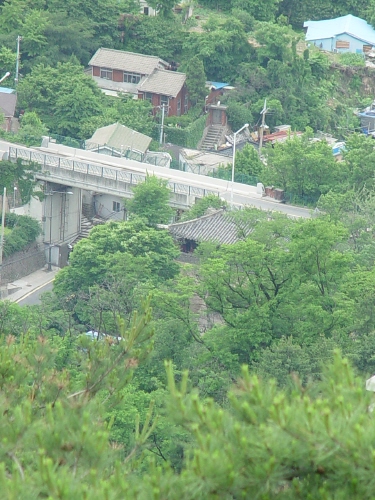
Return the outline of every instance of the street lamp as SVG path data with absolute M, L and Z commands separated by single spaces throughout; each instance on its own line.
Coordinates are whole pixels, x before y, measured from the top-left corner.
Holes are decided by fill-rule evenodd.
M 247 123 L 244 125 L 238 130 L 233 134 L 233 149 L 232 164 L 232 168 L 231 187 L 231 207 L 233 207 L 233 192 L 234 178 L 235 160 L 236 144 L 236 140 L 237 134 L 241 132 L 245 129 L 249 127 L 249 123 Z
M 0 83 L 10 76 L 10 72 L 6 72 L 4 76 L 0 79 Z
M 13 199 L 13 208 L 15 212 L 16 202 L 16 196 L 17 188 L 18 187 L 14 186 Z
M 52 270 L 52 218 L 53 198 L 53 194 L 58 193 L 60 194 L 73 195 L 73 192 L 69 191 L 60 191 L 50 190 L 49 192 L 45 193 L 45 196 L 50 196 L 50 213 L 49 217 L 50 221 L 49 226 L 49 253 L 48 266 L 47 270 L 50 271 Z

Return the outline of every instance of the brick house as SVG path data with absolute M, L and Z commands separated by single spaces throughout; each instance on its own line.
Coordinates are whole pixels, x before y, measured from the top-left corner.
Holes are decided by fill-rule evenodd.
M 165 105 L 166 115 L 167 116 L 178 116 L 187 113 L 190 105 L 188 95 L 186 84 L 186 75 L 183 73 L 158 69 L 155 69 L 150 75 L 141 82 L 138 88 L 138 98 L 142 99 L 149 100 L 154 107 L 155 111 L 161 106 Z
M 138 84 L 142 81 L 156 69 L 166 69 L 169 67 L 168 63 L 159 57 L 140 54 L 113 49 L 99 48 L 88 63 L 91 70 L 91 75 L 101 89 L 106 93 L 112 95 L 117 95 L 117 92 L 129 93 L 138 96 Z
M 171 71 L 172 66 L 159 57 L 140 54 L 112 49 L 99 48 L 89 62 L 91 75 L 103 92 L 109 95 L 117 96 L 119 92 L 131 94 L 136 98 L 149 100 L 154 107 L 155 113 L 161 105 L 168 106 L 168 116 L 185 114 L 190 106 L 186 86 L 186 74 Z

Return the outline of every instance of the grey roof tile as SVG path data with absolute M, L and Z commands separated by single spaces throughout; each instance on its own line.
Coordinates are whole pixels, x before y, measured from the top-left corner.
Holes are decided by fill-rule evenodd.
M 199 218 L 183 222 L 174 223 L 169 225 L 168 229 L 172 236 L 177 239 L 186 239 L 198 242 L 210 241 L 222 244 L 232 244 L 238 241 L 252 232 L 250 228 L 242 228 L 225 209 L 219 209 L 212 213 L 209 213 Z
M 180 91 L 184 84 L 186 80 L 186 74 L 178 72 L 159 69 L 155 69 L 144 81 L 140 83 L 139 87 L 139 91 L 143 92 L 147 92 L 169 96 L 176 97 Z
M 158 57 L 112 49 L 103 48 L 99 48 L 89 62 L 89 66 L 95 66 L 104 68 L 115 69 L 123 71 L 133 72 L 145 75 L 150 75 L 155 68 L 163 68 L 168 67 L 168 63 L 160 58 Z

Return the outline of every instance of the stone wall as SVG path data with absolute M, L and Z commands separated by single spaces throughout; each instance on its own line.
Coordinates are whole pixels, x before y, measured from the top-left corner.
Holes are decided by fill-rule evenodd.
M 22 251 L 17 252 L 3 260 L 2 274 L 1 278 L 2 284 L 11 282 L 21 278 L 42 268 L 46 265 L 46 256 L 44 246 L 45 245 L 34 243 L 28 246 L 29 247 Z

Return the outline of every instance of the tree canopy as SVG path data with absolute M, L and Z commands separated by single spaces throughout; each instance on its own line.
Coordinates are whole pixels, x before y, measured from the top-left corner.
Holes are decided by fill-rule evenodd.
M 154 175 L 147 174 L 145 182 L 139 184 L 133 188 L 133 199 L 127 200 L 126 205 L 127 209 L 130 215 L 134 215 L 145 220 L 148 225 L 155 226 L 158 224 L 166 224 L 170 222 L 172 217 L 173 211 L 169 204 L 171 193 L 167 185 L 167 181 L 159 178 Z

